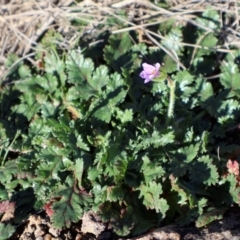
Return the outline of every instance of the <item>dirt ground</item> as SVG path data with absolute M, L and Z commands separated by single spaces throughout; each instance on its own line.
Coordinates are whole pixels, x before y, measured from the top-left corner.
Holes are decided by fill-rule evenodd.
M 17 232 L 10 240 L 20 239 L 21 240 L 117 240 L 115 239 L 122 240 L 126 239 L 131 240 L 240 240 L 240 208 L 233 208 L 225 214 L 223 219 L 213 222 L 207 226 L 200 229 L 196 228 L 194 225 L 185 227 L 180 227 L 174 224 L 152 230 L 146 234 L 133 238 L 124 238 L 118 237 L 113 233 L 111 229 L 107 229 L 107 225 L 101 222 L 101 220 L 94 214 L 90 212 L 86 213 L 79 223 L 75 224 L 69 229 L 58 230 L 53 227 L 52 226 L 47 215 L 43 212 L 37 215 L 31 215 L 25 223 L 18 227 Z

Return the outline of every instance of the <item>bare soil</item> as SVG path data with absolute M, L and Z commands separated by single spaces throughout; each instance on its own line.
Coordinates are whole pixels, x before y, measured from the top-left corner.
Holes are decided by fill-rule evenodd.
M 101 220 L 94 214 L 90 212 L 85 214 L 80 222 L 71 226 L 71 228 L 59 230 L 53 227 L 48 216 L 43 212 L 37 215 L 31 215 L 26 222 L 18 227 L 15 235 L 10 238 L 10 240 L 20 239 L 21 240 L 117 240 L 115 239 L 122 240 L 126 239 L 131 240 L 240 240 L 240 208 L 236 207 L 229 210 L 225 215 L 223 219 L 214 222 L 200 229 L 196 228 L 194 225 L 183 227 L 173 224 L 152 230 L 145 234 L 134 238 L 122 238 L 115 235 L 111 229 L 107 229 L 107 225 L 101 222 Z

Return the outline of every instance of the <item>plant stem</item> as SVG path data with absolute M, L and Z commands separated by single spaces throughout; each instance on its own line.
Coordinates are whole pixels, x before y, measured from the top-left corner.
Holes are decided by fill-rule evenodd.
M 1 165 L 2 167 L 4 165 L 8 154 L 13 144 L 19 135 L 20 135 L 21 131 L 19 130 L 18 129 L 14 137 L 14 138 L 8 147 L 2 160 Z
M 169 123 L 169 120 L 173 118 L 174 113 L 174 109 L 175 93 L 175 82 L 170 79 L 172 78 L 167 77 L 168 83 L 168 85 L 170 89 L 170 97 L 169 102 L 168 113 L 167 117 L 168 115 L 168 122 L 166 123 Z

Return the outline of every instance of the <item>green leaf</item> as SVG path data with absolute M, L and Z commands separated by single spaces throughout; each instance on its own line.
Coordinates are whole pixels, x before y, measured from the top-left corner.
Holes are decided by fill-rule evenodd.
M 88 79 L 88 83 L 90 84 L 92 88 L 99 92 L 100 90 L 101 92 L 101 88 L 107 84 L 109 80 L 108 72 L 108 68 L 105 66 L 101 66 L 97 68 L 93 74 L 93 76 L 92 77 Z
M 176 52 L 180 50 L 182 45 L 178 44 L 182 42 L 182 33 L 181 29 L 177 28 L 172 28 L 165 38 L 167 38 L 162 41 L 162 44 L 170 50 L 172 50 Z
M 82 187 L 82 179 L 84 168 L 84 164 L 83 159 L 78 159 L 76 160 L 75 169 L 75 175 L 78 181 L 78 186 L 80 190 Z
M 60 178 L 59 173 L 65 169 L 66 164 L 68 165 L 69 160 L 67 156 L 67 150 L 65 149 L 61 149 L 54 146 L 52 146 L 45 149 L 43 149 L 38 156 L 39 161 L 42 162 L 39 167 L 37 171 L 37 175 L 39 176 L 39 180 L 43 181 L 47 181 L 49 179 L 58 179 Z
M 151 136 L 145 136 L 139 144 L 137 145 L 136 150 L 145 149 L 152 145 L 152 146 L 157 147 L 162 146 L 166 146 L 166 145 L 171 143 L 174 142 L 175 137 L 173 132 L 174 131 L 166 129 L 168 130 L 162 130 L 161 135 L 158 131 L 154 131 Z
M 81 150 L 82 149 L 86 151 L 89 151 L 90 150 L 87 144 L 83 142 L 83 140 L 80 134 L 79 136 L 78 134 L 77 139 L 77 144 L 76 142 L 77 148 L 78 146 Z
M 26 93 L 20 97 L 21 101 L 21 104 L 17 105 L 12 108 L 12 110 L 18 112 L 16 113 L 23 114 L 29 120 L 36 114 L 40 107 L 40 105 L 36 100 L 34 96 L 30 93 Z
M 216 220 L 219 220 L 223 218 L 224 213 L 225 213 L 227 208 L 223 207 L 219 208 L 215 208 L 211 207 L 213 208 L 208 208 L 208 210 L 200 216 L 198 218 L 196 221 L 196 227 L 199 228 L 203 227 L 212 222 Z
M 139 198 L 143 197 L 143 204 L 148 208 L 153 209 L 157 212 L 160 212 L 163 216 L 164 219 L 166 212 L 167 211 L 169 207 L 165 199 L 160 198 L 160 196 L 162 193 L 162 188 L 161 184 L 157 184 L 156 182 L 151 182 L 147 185 L 141 185 L 139 189 L 140 190 L 140 194 Z
M 220 76 L 220 80 L 222 85 L 228 90 L 229 90 L 229 97 L 235 96 L 240 96 L 240 86 L 239 82 L 240 74 L 238 68 L 238 67 L 235 63 L 231 62 L 228 62 L 224 64 L 222 68 L 222 72 Z
M 178 84 L 181 91 L 180 95 L 181 99 L 184 97 L 190 97 L 193 92 L 194 94 L 195 90 L 192 86 L 191 86 L 194 81 L 194 80 L 193 76 L 187 71 L 186 70 L 182 71 L 179 71 L 176 76 L 173 77 L 173 78 Z
M 236 177 L 232 174 L 230 174 L 227 176 L 226 183 L 230 183 L 230 187 L 229 184 L 227 185 L 229 193 L 230 193 L 231 197 L 231 201 L 235 202 L 235 203 L 239 204 L 240 186 L 239 188 L 238 183 Z
M 210 55 L 212 51 L 209 51 L 209 49 L 203 49 L 205 48 L 203 47 L 209 48 L 213 48 L 217 45 L 218 39 L 213 35 L 215 34 L 211 32 L 206 35 L 202 36 L 202 34 L 200 35 L 198 40 L 198 44 L 202 46 L 203 48 L 199 48 L 197 51 L 196 55 L 195 56 L 195 62 L 197 58 L 199 58 L 204 55 L 207 56 L 205 55 Z
M 163 61 L 164 65 L 162 66 L 161 66 L 160 70 L 160 74 L 161 76 L 161 72 L 168 73 L 168 74 L 174 72 L 178 70 L 178 65 L 174 59 L 168 55 L 165 55 L 163 59 Z
M 207 205 L 208 201 L 206 198 L 201 198 L 198 202 L 198 212 L 201 216 L 203 214 L 204 210 L 204 209 Z
M 174 192 L 176 192 L 178 196 L 174 202 L 172 203 L 175 205 L 180 205 L 180 206 L 184 205 L 188 202 L 189 198 L 187 191 L 183 191 L 185 190 L 181 187 L 183 186 L 179 186 L 178 182 L 172 180 L 171 183 L 171 187 L 172 187 L 171 191 Z M 179 198 L 180 196 L 180 200 Z
M 65 65 L 63 61 L 59 59 L 59 56 L 58 56 L 53 53 L 49 54 L 48 54 L 44 57 L 44 61 L 45 65 L 44 68 L 46 72 L 54 75 L 58 74 L 58 77 L 59 75 L 61 81 L 61 85 L 64 86 L 66 79 L 66 74 L 64 73 L 65 67 Z
M 99 108 L 98 108 L 94 111 L 93 116 L 98 119 L 105 122 L 109 123 L 111 119 L 112 111 L 111 107 L 107 105 L 104 106 Z
M 220 17 L 217 11 L 213 9 L 209 8 L 210 9 L 206 9 L 202 15 L 202 17 L 197 18 L 197 22 L 201 25 L 212 29 L 214 30 L 219 29 L 220 25 Z
M 0 175 L 1 183 L 5 185 L 6 189 L 7 188 L 6 184 L 10 184 L 13 179 L 14 176 L 19 172 L 17 166 L 16 160 L 11 160 L 13 161 L 7 161 L 4 166 L 0 167 Z
M 208 185 L 213 185 L 217 183 L 218 181 L 218 177 L 219 177 L 216 166 L 212 164 L 212 160 L 208 157 L 210 156 L 204 156 L 200 158 L 196 162 L 192 162 L 191 166 L 189 167 L 190 173 L 190 177 L 193 182 L 200 183 L 204 183 Z
M 207 110 L 212 116 L 216 116 L 217 114 L 217 109 L 221 106 L 218 104 L 221 104 L 220 99 L 216 99 L 213 91 L 212 84 L 209 82 L 204 82 L 202 86 L 202 88 L 200 94 L 200 100 L 201 106 Z
M 66 101 L 71 102 L 74 100 L 81 98 L 81 92 L 78 87 L 74 86 L 72 87 L 70 87 L 67 92 L 66 95 Z
M 116 110 L 117 114 L 117 118 L 122 122 L 120 123 L 124 123 L 129 122 L 133 120 L 133 113 L 132 109 L 127 109 L 124 111 L 122 111 L 118 109 Z
M 194 144 L 196 145 L 191 145 L 188 147 L 183 148 L 179 150 L 180 154 L 183 154 L 184 155 L 184 159 L 183 159 L 185 163 L 189 163 L 193 161 L 197 155 L 199 150 L 200 144 Z
M 93 63 L 91 59 L 84 59 L 83 55 L 82 55 L 77 51 L 72 50 L 68 56 L 66 61 L 66 65 L 68 72 L 68 81 L 71 83 L 78 84 L 82 84 L 86 81 L 88 81 L 91 77 L 94 67 Z
M 148 184 L 154 180 L 158 179 L 163 176 L 164 176 L 165 171 L 164 170 L 161 166 L 156 166 L 156 163 L 154 162 L 150 162 L 149 158 L 145 156 L 143 158 L 143 164 L 141 170 L 144 176 L 145 182 L 147 184 Z
M 208 99 L 212 98 L 214 94 L 212 86 L 213 85 L 209 82 L 204 82 L 203 85 L 202 92 L 201 90 L 200 97 L 201 101 L 205 103 Z
M 120 74 L 115 73 L 111 75 L 111 78 L 109 82 L 106 87 L 106 90 L 105 95 L 109 105 L 111 106 L 115 106 L 116 105 L 124 100 L 127 93 L 126 85 L 125 84 Z
M 65 186 L 61 186 L 55 195 L 61 198 L 60 201 L 53 203 L 52 208 L 54 212 L 53 216 L 52 217 L 53 225 L 57 228 L 67 227 L 69 228 L 72 222 L 76 223 L 80 220 L 83 214 L 84 210 L 84 206 L 87 206 L 91 200 L 91 199 L 87 194 L 78 192 L 75 192 L 74 185 L 74 180 L 69 177 L 66 181 L 67 185 Z
M 23 79 L 31 75 L 31 72 L 29 66 L 25 65 L 21 65 L 18 70 L 18 73 L 21 79 Z
M 112 187 L 108 187 L 107 190 L 107 200 L 111 202 L 114 202 L 123 200 L 124 196 L 124 193 L 122 188 L 118 186 L 114 186 Z
M 10 238 L 12 236 L 16 229 L 9 223 L 8 224 L 0 223 L 0 240 L 6 240 Z
M 48 102 L 46 102 L 41 106 L 41 110 L 42 116 L 43 118 L 47 118 L 53 116 L 54 116 L 55 110 L 56 112 L 56 108 L 52 103 Z
M 44 75 L 46 76 L 41 77 L 38 75 L 35 80 L 35 81 L 39 83 L 38 84 L 48 92 L 52 93 L 58 89 L 59 85 L 59 83 L 57 77 L 53 75 L 48 73 L 48 74 Z
M 132 43 L 128 33 L 123 33 L 119 34 L 111 35 L 109 39 L 109 45 L 107 45 L 104 49 L 104 58 L 107 63 L 112 66 L 114 70 L 120 72 L 120 68 L 129 68 L 127 69 L 131 68 L 129 67 L 132 61 L 133 61 L 132 56 L 129 50 L 131 47 Z

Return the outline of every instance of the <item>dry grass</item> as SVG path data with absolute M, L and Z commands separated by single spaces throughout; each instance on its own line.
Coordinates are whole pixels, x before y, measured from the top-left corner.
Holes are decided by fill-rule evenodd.
M 221 15 L 225 14 L 225 22 L 221 19 L 221 26 L 224 26 L 221 37 L 224 39 L 224 44 L 213 49 L 210 49 L 220 52 L 230 52 L 229 45 L 240 47 L 240 36 L 239 15 L 240 9 L 238 1 L 222 1 L 214 0 L 210 1 L 202 0 L 165 0 L 171 7 L 167 10 L 153 4 L 148 0 L 101 0 L 95 1 L 89 0 L 85 0 L 78 3 L 71 0 L 0 0 L 0 29 L 1 33 L 0 38 L 0 77 L 8 70 L 3 67 L 8 53 L 16 53 L 23 59 L 27 59 L 34 63 L 33 56 L 34 51 L 39 47 L 38 42 L 41 36 L 49 29 L 53 28 L 65 37 L 63 42 L 59 43 L 64 48 L 71 48 L 79 37 L 84 33 L 91 33 L 99 23 L 104 23 L 108 16 L 112 16 L 117 18 L 121 21 L 126 24 L 126 28 L 118 29 L 111 29 L 112 34 L 134 30 L 138 32 L 139 36 L 139 41 L 145 41 L 149 43 L 154 47 L 160 48 L 175 60 L 182 69 L 186 67 L 179 61 L 175 53 L 170 51 L 160 44 L 159 41 L 166 38 L 159 33 L 150 31 L 147 26 L 157 25 L 173 18 L 177 23 L 186 24 L 191 24 L 203 29 L 208 33 L 214 30 L 203 26 L 196 21 L 196 17 L 201 13 L 209 6 L 218 11 Z M 69 22 L 73 19 L 77 19 L 86 22 L 87 26 L 82 32 L 77 31 Z M 116 10 L 123 9 L 127 10 L 128 16 L 127 20 L 118 15 Z M 197 44 L 190 44 L 182 42 L 181 45 L 192 47 L 196 50 L 203 47 Z M 45 51 L 43 48 L 39 51 Z

